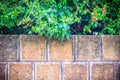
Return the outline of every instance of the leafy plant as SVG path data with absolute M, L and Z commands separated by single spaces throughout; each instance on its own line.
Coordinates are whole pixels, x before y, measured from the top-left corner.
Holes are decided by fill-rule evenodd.
M 7 0 L 3 0 L 1 1 L 0 2 L 0 33 L 3 34 L 34 34 L 43 35 L 49 38 L 53 37 L 59 39 L 59 40 L 63 40 L 65 39 L 69 40 L 71 33 L 70 27 L 74 27 L 69 25 L 71 25 L 77 23 L 81 23 L 83 19 L 87 20 L 88 22 L 88 24 L 84 26 L 82 31 L 79 31 L 80 34 L 93 34 L 94 30 L 98 28 L 101 29 L 98 31 L 100 35 L 103 34 L 112 34 L 110 35 L 120 34 L 120 4 L 119 6 L 120 0 L 110 0 L 112 1 L 106 0 L 96 0 L 92 1 L 88 0 L 13 0 L 5 1 Z
M 119 18 L 120 14 L 120 5 L 118 5 L 120 2 L 120 0 L 114 0 L 110 1 L 104 0 L 98 1 L 100 0 L 96 0 L 91 3 L 88 3 L 92 5 L 90 5 L 86 4 L 89 6 L 88 9 L 89 7 L 88 11 L 89 9 L 88 13 L 90 13 L 91 17 L 90 21 L 89 19 L 89 24 L 84 27 L 84 32 L 83 32 L 84 34 L 91 33 L 93 29 L 97 28 L 98 27 L 103 29 L 99 32 L 100 36 L 102 34 L 109 34 L 111 35 L 120 34 L 120 16 Z
M 29 28 L 32 30 L 28 33 L 30 34 L 34 33 L 33 32 L 40 35 L 44 35 L 48 37 L 49 38 L 54 37 L 60 40 L 64 40 L 65 37 L 68 40 L 70 37 L 71 33 L 69 25 L 73 24 L 75 22 L 79 22 L 81 17 L 79 17 L 77 16 L 78 12 L 78 9 L 79 8 L 77 4 L 74 0 L 74 5 L 76 5 L 78 7 L 76 11 L 71 11 L 74 9 L 70 6 L 68 6 L 67 1 L 68 0 L 63 0 L 56 2 L 58 1 L 50 0 L 40 0 L 42 1 L 37 0 L 39 1 L 35 1 L 27 2 L 27 4 L 28 8 L 27 13 L 25 17 L 21 22 L 21 24 L 26 24 L 25 27 L 25 28 Z M 34 22 L 34 26 L 33 24 Z

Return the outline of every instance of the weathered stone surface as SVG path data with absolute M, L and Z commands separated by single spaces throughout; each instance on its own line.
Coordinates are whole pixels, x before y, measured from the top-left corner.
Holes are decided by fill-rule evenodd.
M 71 61 L 72 59 L 72 40 L 68 41 L 59 41 L 55 39 L 52 39 L 50 42 L 50 60 L 54 60 L 63 61 Z
M 100 59 L 101 53 L 101 37 L 99 36 L 92 36 L 88 35 L 90 36 L 87 35 L 85 36 L 77 36 L 77 41 L 75 45 L 74 43 L 75 47 L 72 49 L 76 49 L 75 54 L 76 52 L 76 60 L 96 60 Z
M 120 80 L 120 63 L 118 63 L 117 74 L 116 73 L 117 80 Z
M 4 59 L 4 46 L 3 41 L 4 43 L 4 37 L 2 36 L 0 36 L 0 61 L 3 61 Z
M 36 74 L 37 78 L 36 76 L 36 80 L 60 80 L 60 65 L 58 64 L 49 64 L 51 63 L 46 64 L 48 63 L 44 64 L 38 63 L 37 65 L 36 72 L 37 70 Z
M 35 60 L 33 61 L 37 60 L 35 61 L 40 60 L 45 60 L 45 39 L 46 38 L 35 35 L 30 35 L 32 36 L 28 35 L 30 36 L 26 35 L 23 35 L 21 39 L 22 47 L 21 46 L 22 50 L 21 56 L 22 54 L 22 60 Z
M 105 35 L 107 36 L 103 36 L 103 43 L 104 51 L 103 49 L 104 53 L 104 59 L 107 60 L 120 60 L 120 35 L 113 35 L 115 36 Z
M 33 80 L 33 75 L 32 72 L 33 74 L 33 69 L 32 64 L 28 64 L 27 62 L 27 64 L 23 63 L 18 63 L 14 64 L 15 63 L 9 65 L 9 80 Z
M 6 72 L 6 64 L 2 63 L 0 63 L 0 80 L 5 80 Z
M 112 64 L 101 64 L 97 63 L 99 64 L 93 64 L 92 67 L 92 71 L 91 76 L 92 74 L 92 79 L 90 80 L 114 80 L 115 75 L 114 77 L 115 73 L 114 75 L 114 65 Z
M 65 64 L 64 67 L 64 80 L 87 80 L 87 75 L 88 77 L 87 72 L 87 66 L 84 64 Z
M 0 35 L 0 61 L 14 61 L 18 60 L 18 56 L 17 56 L 19 53 L 19 36 L 15 35 Z

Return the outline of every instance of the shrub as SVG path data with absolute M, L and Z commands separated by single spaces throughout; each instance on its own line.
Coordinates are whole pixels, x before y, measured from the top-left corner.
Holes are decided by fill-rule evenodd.
M 82 19 L 87 19 L 88 23 L 88 24 L 83 27 L 82 31 L 79 31 L 78 34 L 91 34 L 95 31 L 94 30 L 99 28 L 99 34 L 120 34 L 120 4 L 119 6 L 120 0 L 110 0 L 112 1 L 104 0 L 100 0 L 102 1 L 96 0 L 92 1 L 92 2 L 88 0 L 46 0 L 13 0 L 7 1 L 5 0 L 0 2 L 0 33 L 3 34 L 34 34 L 43 35 L 49 38 L 53 37 L 56 38 L 60 40 L 64 40 L 66 37 L 67 41 L 70 37 L 71 33 L 70 27 L 73 27 L 69 25 L 71 25 L 75 23 L 81 23 Z

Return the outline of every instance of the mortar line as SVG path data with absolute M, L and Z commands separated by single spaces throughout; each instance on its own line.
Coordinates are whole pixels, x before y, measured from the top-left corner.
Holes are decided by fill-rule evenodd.
M 35 67 L 35 63 L 33 63 L 33 80 L 37 80 L 36 79 L 35 75 L 36 76 L 35 72 L 36 74 Z
M 90 71 L 90 62 L 88 62 L 87 65 L 87 76 L 88 74 L 87 80 L 90 80 L 90 74 L 91 76 Z
M 77 51 L 77 47 L 78 37 L 75 35 L 74 39 L 75 37 L 75 44 L 74 42 L 75 46 L 73 47 L 75 47 L 74 54 L 74 60 L 76 63 L 76 59 Z
M 45 40 L 45 61 L 47 61 L 48 60 L 47 55 L 47 40 Z
M 63 64 L 64 63 L 60 62 L 60 73 L 61 77 L 60 75 L 61 79 L 59 80 L 64 80 L 63 77 L 64 79 L 63 74 L 64 76 L 63 69 Z
M 75 61 L 75 51 L 76 53 L 75 47 L 76 43 L 74 42 L 76 41 L 75 36 L 73 36 L 72 47 L 72 51 L 73 57 L 73 61 Z
M 50 40 L 48 40 L 48 62 L 50 59 Z
M 6 65 L 5 75 L 5 80 L 8 80 L 8 63 L 6 64 L 7 66 Z
M 101 60 L 104 60 L 104 42 L 103 44 L 104 40 L 103 42 L 103 36 L 101 36 Z
M 114 75 L 115 74 L 114 78 L 115 80 L 119 80 L 117 74 L 118 76 L 118 69 L 117 71 L 118 67 L 118 63 L 117 62 L 113 65 L 115 65 Z
M 93 62 L 98 63 L 109 63 L 120 62 L 120 60 L 118 61 L 113 60 L 115 61 L 112 60 L 103 60 L 105 61 L 101 60 L 90 60 L 92 61 L 86 60 L 78 60 L 74 62 L 72 61 L 64 61 L 58 60 L 60 61 L 55 61 L 51 60 L 51 61 L 48 62 L 50 63 L 54 63 L 67 62 L 71 62 L 76 63 L 83 62 L 87 63 L 85 62 L 91 62 L 95 63 Z M 49 63 L 46 61 L 41 61 L 43 60 L 39 61 L 33 61 L 35 60 L 31 61 L 33 60 L 27 61 L 28 60 L 24 61 L 19 61 L 21 62 L 13 61 L 0 61 L 0 63 L 25 63 L 23 62 L 28 63 L 35 62 L 44 63 L 42 62 Z
M 74 36 L 72 36 L 72 44 L 71 42 L 72 46 L 72 59 L 74 62 L 74 48 L 73 50 L 74 46 Z
M 37 80 L 36 76 L 37 78 L 37 70 L 36 72 L 37 68 L 37 63 L 35 63 L 35 80 Z
M 48 62 L 49 60 L 49 40 L 47 40 L 49 39 L 45 40 L 45 61 Z
M 10 63 L 8 63 L 7 75 L 7 80 L 9 80 L 9 73 Z
M 22 45 L 21 38 L 22 40 L 22 35 L 20 35 L 20 46 L 19 57 L 19 61 L 22 61 Z

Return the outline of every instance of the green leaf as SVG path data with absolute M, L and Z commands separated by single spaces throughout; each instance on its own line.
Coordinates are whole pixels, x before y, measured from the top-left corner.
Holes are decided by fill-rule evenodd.
M 74 22 L 80 22 L 81 18 L 77 17 L 76 17 Z
M 66 39 L 69 40 L 70 38 L 70 34 L 66 34 Z

